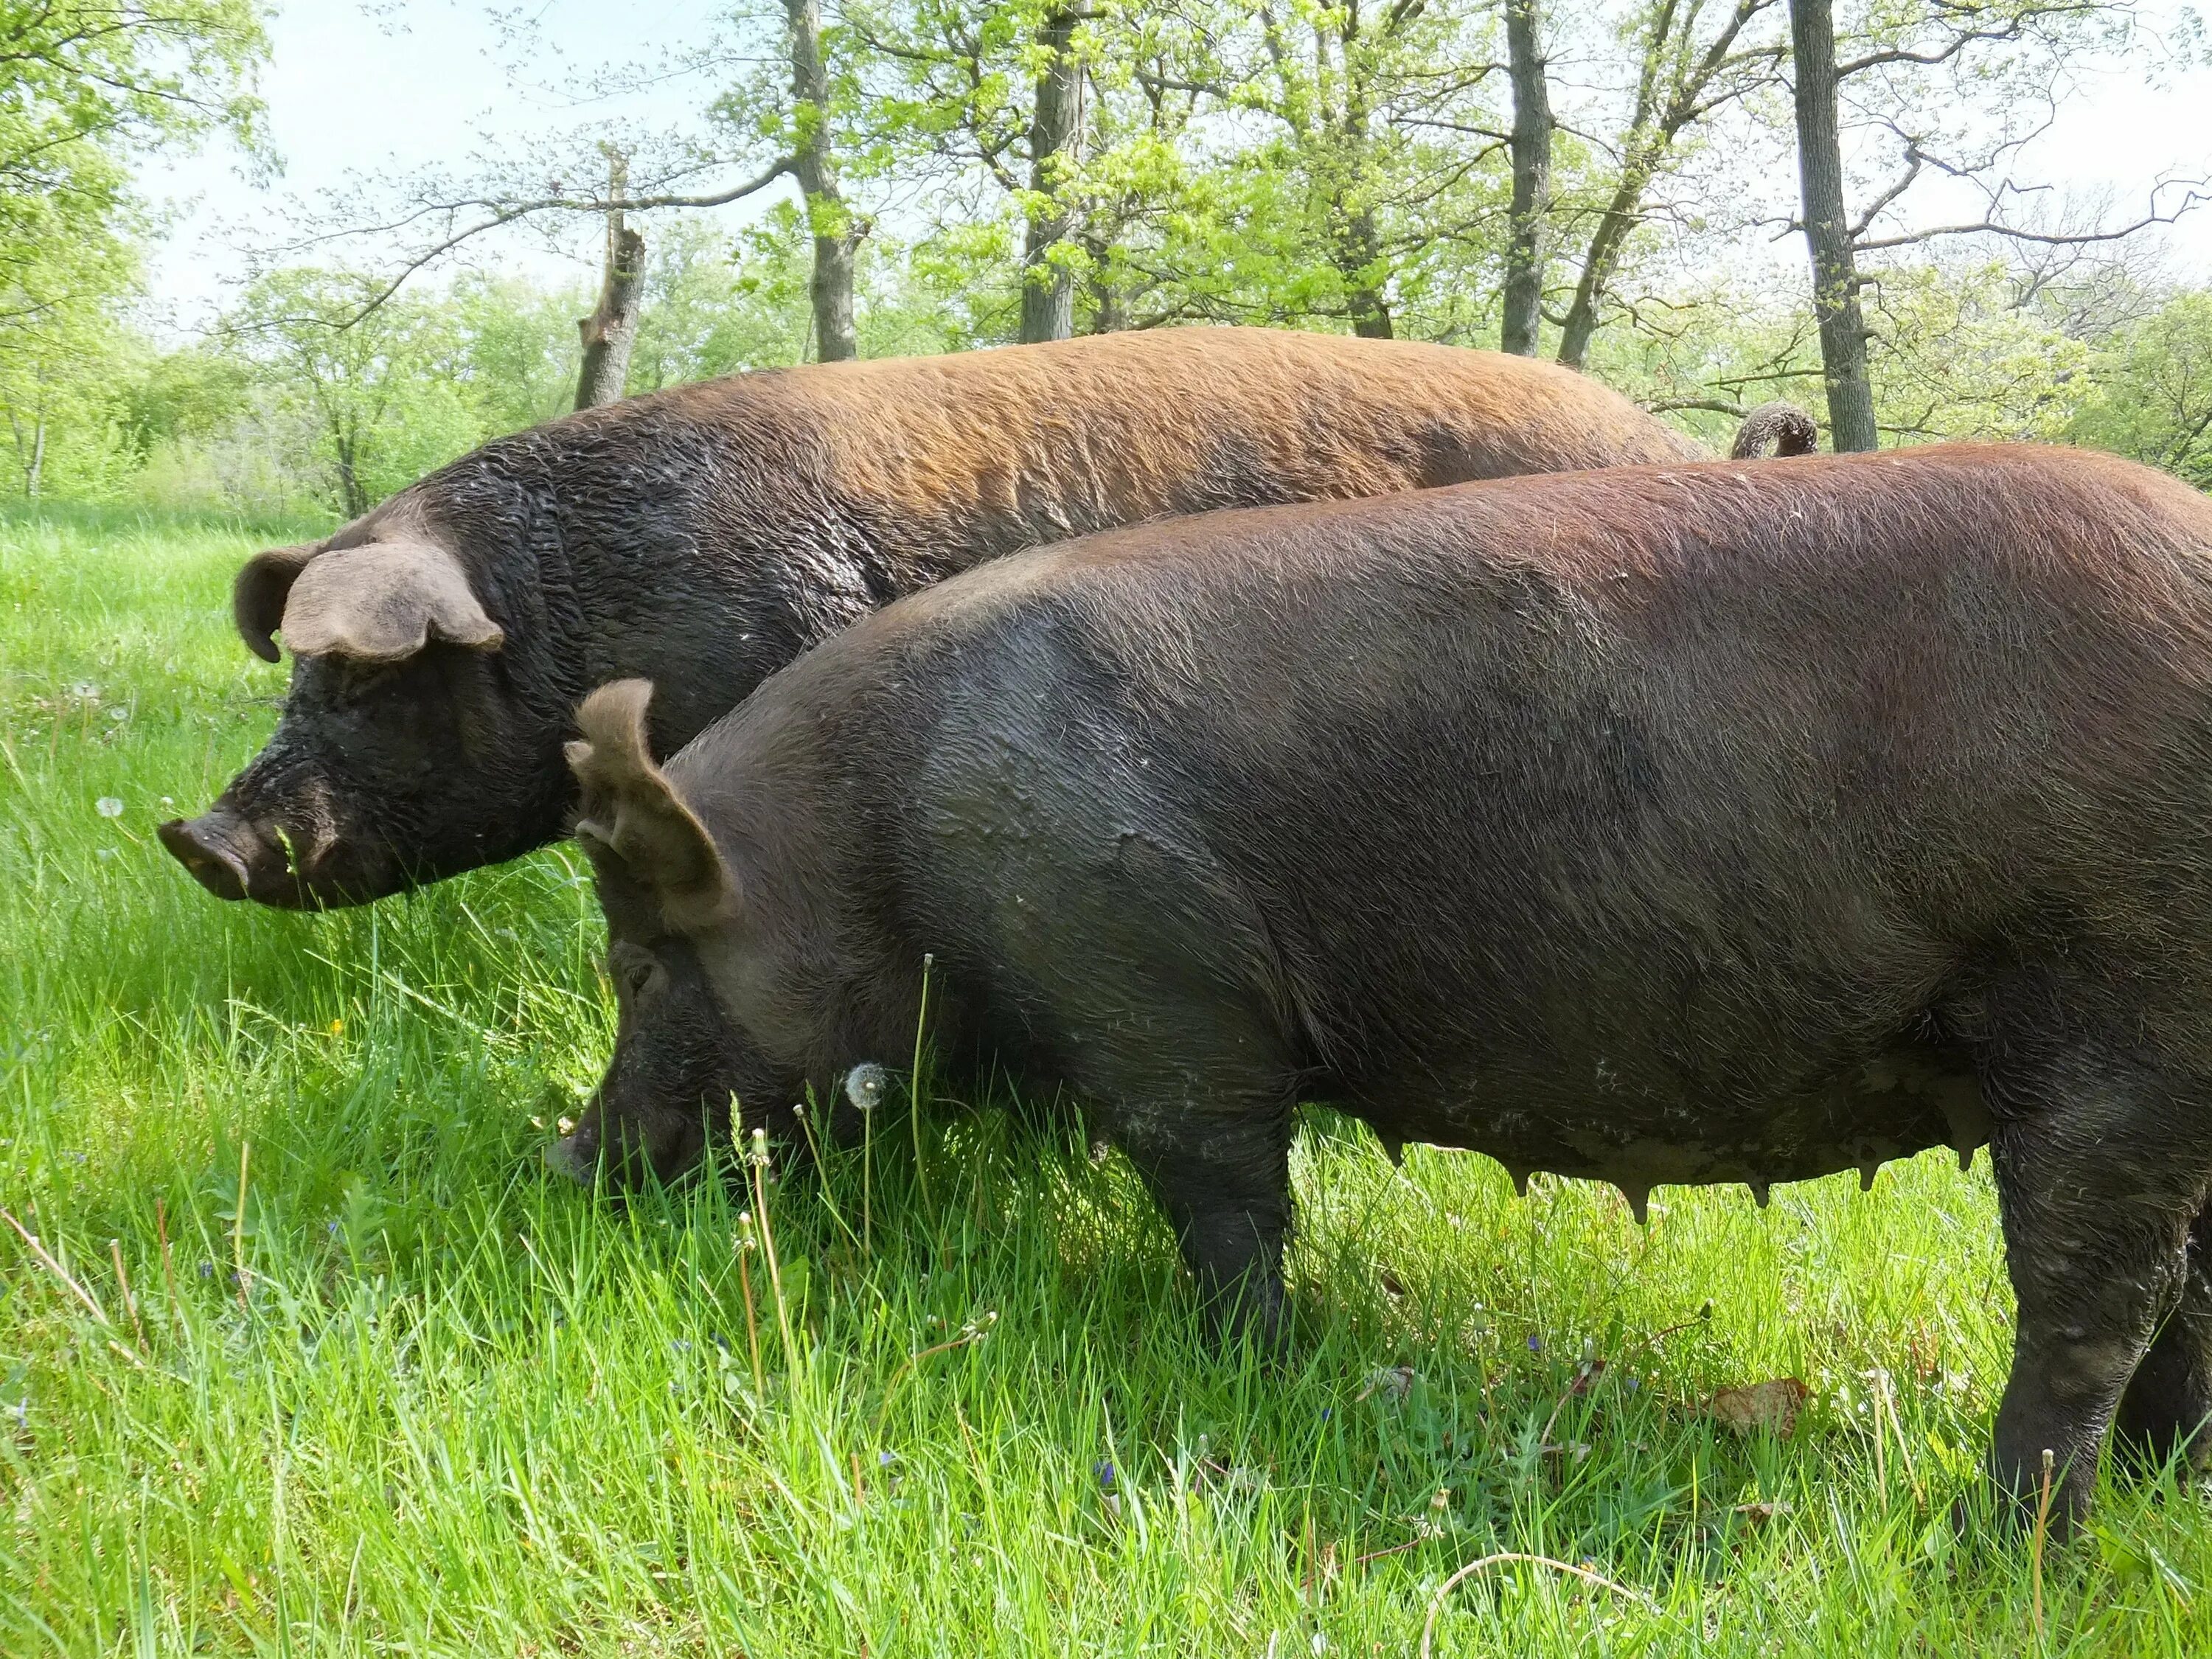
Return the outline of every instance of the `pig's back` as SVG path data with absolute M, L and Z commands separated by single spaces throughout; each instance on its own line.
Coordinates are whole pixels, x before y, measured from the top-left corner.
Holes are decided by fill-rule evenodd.
M 776 426 L 807 434 L 819 485 L 884 543 L 954 550 L 960 563 L 1110 527 L 1209 510 L 1304 501 L 1361 498 L 1474 479 L 1697 458 L 1698 447 L 1611 390 L 1554 364 L 1462 348 L 1254 328 L 1188 328 L 1102 336 L 1047 345 L 827 365 L 750 375 L 671 394 L 671 405 L 708 424 L 761 433 Z
M 2212 929 L 2211 512 L 2189 491 L 2125 464 L 2051 451 L 1967 450 L 1517 481 L 1354 506 L 1243 514 L 1115 535 L 1004 562 L 886 610 L 778 678 L 732 726 L 784 732 L 783 764 L 831 766 L 824 837 L 853 836 L 914 944 L 998 963 L 1018 981 L 1085 974 L 1182 927 L 1215 980 L 1235 975 L 1295 1018 L 1305 1051 L 1350 1090 L 1404 1082 L 1403 1066 L 1556 1082 L 1565 1054 L 1676 1094 L 1772 1099 L 1843 1054 L 1876 1051 L 1993 959 L 2063 942 L 2125 954 L 2138 972 L 2201 991 Z

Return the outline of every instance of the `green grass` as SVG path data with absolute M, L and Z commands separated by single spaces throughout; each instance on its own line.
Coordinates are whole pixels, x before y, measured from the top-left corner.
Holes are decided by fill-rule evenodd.
M 2165 1486 L 2106 1488 L 2093 1535 L 2045 1555 L 2039 1635 L 2030 1542 L 1948 1524 L 1974 1476 L 2008 1351 L 2010 1305 L 1986 1175 L 1939 1158 L 1778 1193 L 1764 1212 L 1740 1189 L 1661 1192 L 1642 1231 L 1611 1190 L 1540 1180 L 1524 1202 L 1486 1159 L 1416 1150 L 1395 1172 L 1363 1130 L 1316 1114 L 1300 1145 L 1296 1354 L 1274 1365 L 1208 1356 L 1164 1226 L 1123 1164 L 1041 1140 L 996 1110 L 945 1100 L 925 1116 L 925 1197 L 905 1117 L 886 1117 L 866 1189 L 855 1159 L 769 1191 L 782 1305 L 763 1253 L 740 1253 L 741 1176 L 617 1209 L 541 1173 L 542 1128 L 591 1085 L 611 1038 L 594 902 L 564 849 L 361 912 L 302 918 L 216 904 L 159 852 L 152 824 L 208 799 L 270 726 L 284 681 L 228 634 L 224 587 L 239 557 L 287 529 L 58 511 L 0 519 L 0 1196 L 62 1272 L 0 1232 L 0 1653 L 1408 1654 L 1452 1570 L 1498 1551 L 1582 1563 L 1621 1589 L 1508 1562 L 1451 1592 L 1436 1650 L 1459 1654 L 2200 1654 L 2212 1650 L 2212 1525 L 2202 1501 Z M 1814 1390 L 1793 1437 L 1734 1437 L 1705 1410 L 1717 1389 L 1790 1376 Z

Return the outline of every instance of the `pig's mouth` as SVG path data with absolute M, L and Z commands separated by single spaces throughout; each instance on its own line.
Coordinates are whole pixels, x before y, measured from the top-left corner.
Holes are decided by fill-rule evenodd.
M 343 906 L 367 902 L 398 890 L 403 883 L 387 878 L 326 830 L 299 836 L 267 831 L 233 809 L 221 804 L 195 819 L 168 821 L 156 830 L 162 844 L 209 892 L 223 900 L 248 900 L 275 908 L 301 909 Z
M 603 1138 L 597 1113 L 588 1112 L 584 1122 L 544 1148 L 543 1158 L 548 1169 L 588 1188 L 604 1182 L 614 1191 L 627 1191 L 645 1185 L 648 1176 L 665 1185 L 673 1185 L 693 1173 L 702 1162 L 708 1138 L 704 1121 L 688 1122 L 672 1115 L 670 1121 L 632 1127 L 609 1141 Z

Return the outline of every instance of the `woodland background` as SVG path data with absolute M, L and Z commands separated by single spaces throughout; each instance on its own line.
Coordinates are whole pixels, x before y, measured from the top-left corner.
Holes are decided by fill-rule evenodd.
M 0 495 L 349 515 L 483 440 L 590 402 L 744 368 L 1208 321 L 1344 330 L 1534 352 L 1583 368 L 1711 438 L 1769 397 L 1814 409 L 1836 447 L 1970 436 L 2056 440 L 2112 447 L 2212 487 L 2212 287 L 2166 257 L 2162 230 L 2212 194 L 2203 178 L 2148 179 L 2133 200 L 2069 196 L 2033 176 L 2033 142 L 2088 75 L 2159 76 L 2205 59 L 2194 15 L 2082 0 L 800 0 L 734 7 L 693 40 L 641 42 L 635 62 L 558 65 L 569 107 L 534 136 L 433 170 L 365 175 L 241 231 L 247 276 L 196 329 L 161 325 L 147 252 L 190 217 L 140 188 L 149 156 L 211 143 L 274 174 L 256 86 L 270 38 L 256 0 L 0 1 Z M 538 22 L 502 16 L 500 74 L 549 74 Z M 605 245 L 604 270 L 514 257 L 520 249 Z

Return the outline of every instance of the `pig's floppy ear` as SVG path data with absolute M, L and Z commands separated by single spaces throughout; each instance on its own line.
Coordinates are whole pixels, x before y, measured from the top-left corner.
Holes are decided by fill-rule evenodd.
M 247 562 L 234 581 L 233 617 L 241 638 L 256 656 L 272 663 L 280 660 L 280 652 L 271 635 L 281 624 L 288 596 L 302 570 L 319 553 L 323 544 L 311 543 L 262 551 Z
M 676 794 L 651 756 L 645 719 L 653 687 L 647 679 L 629 679 L 604 685 L 586 698 L 577 715 L 583 738 L 567 744 L 566 757 L 581 788 L 583 808 L 574 833 L 595 860 L 612 856 L 658 898 L 665 922 L 679 930 L 709 926 L 726 915 L 735 901 L 735 885 L 717 847 L 701 822 Z
M 375 542 L 321 554 L 292 578 L 280 621 L 285 643 L 297 658 L 328 654 L 368 662 L 393 662 L 412 656 L 434 640 L 481 650 L 496 650 L 503 642 L 503 632 L 487 615 L 471 588 L 467 574 L 452 551 L 426 540 Z

